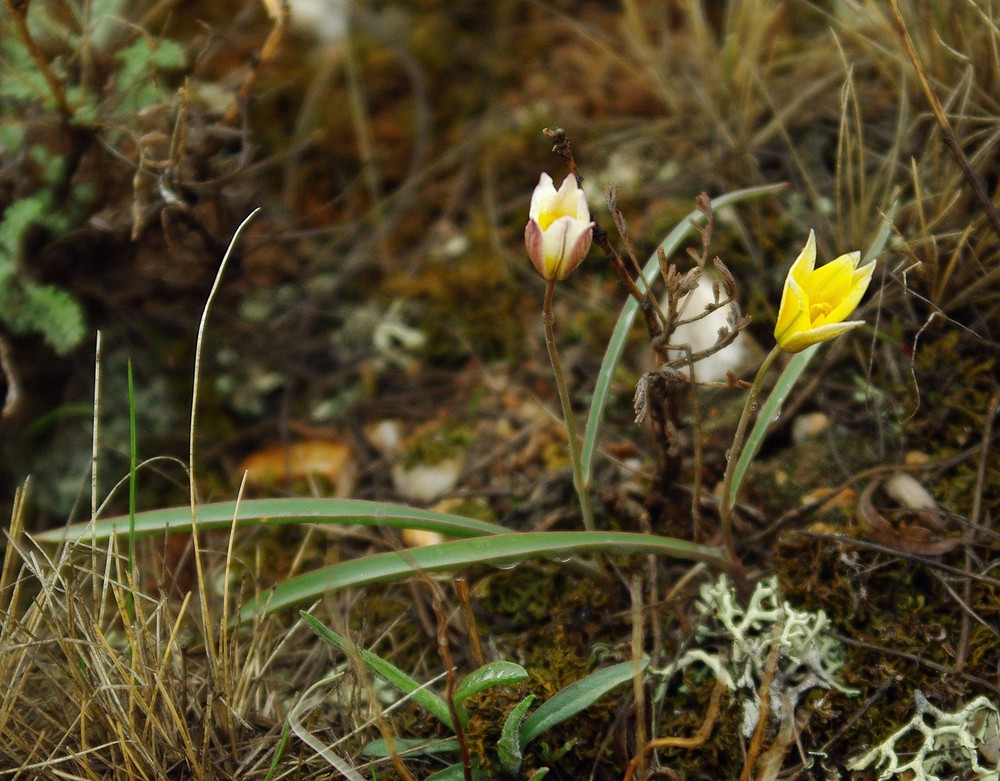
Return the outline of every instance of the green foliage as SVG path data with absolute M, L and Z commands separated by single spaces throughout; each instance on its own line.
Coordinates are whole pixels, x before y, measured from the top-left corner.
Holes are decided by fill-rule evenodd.
M 47 88 L 43 74 L 35 67 L 28 50 L 21 45 L 13 34 L 0 35 L 0 62 L 4 67 L 4 78 L 0 79 L 0 101 L 13 102 L 21 104 L 27 104 L 47 94 Z
M 593 461 L 606 405 L 610 394 L 612 381 L 622 357 L 631 328 L 639 311 L 639 306 L 635 299 L 630 297 L 623 306 L 613 333 L 609 341 L 598 375 L 584 434 L 581 457 L 585 485 L 589 485 L 592 477 Z M 667 235 L 660 245 L 668 257 L 674 253 L 683 241 L 694 229 L 694 224 L 704 220 L 704 214 L 695 209 Z M 735 203 L 779 192 L 784 186 L 779 184 L 734 191 L 711 200 L 712 209 L 717 210 Z M 642 275 L 648 285 L 652 284 L 660 275 L 658 256 L 654 253 L 643 268 Z
M 39 334 L 59 354 L 67 353 L 81 343 L 87 333 L 83 311 L 76 297 L 65 289 L 33 281 L 30 257 L 23 257 L 24 240 L 30 228 L 41 227 L 56 239 L 82 222 L 92 195 L 84 184 L 65 185 L 72 173 L 67 158 L 76 143 L 68 140 L 36 142 L 31 128 L 42 126 L 67 127 L 66 121 L 101 136 L 113 146 L 121 136 L 120 125 L 136 126 L 145 110 L 170 98 L 157 74 L 184 68 L 188 60 L 179 42 L 131 33 L 121 20 L 119 0 L 103 0 L 91 7 L 86 29 L 72 26 L 42 7 L 32 8 L 28 25 L 35 35 L 43 34 L 54 52 L 46 65 L 65 97 L 64 105 L 31 54 L 31 46 L 7 20 L 0 20 L 0 63 L 5 75 L 0 81 L 0 113 L 5 120 L 0 132 L 0 146 L 7 154 L 22 155 L 27 163 L 20 190 L 5 207 L 0 218 L 0 327 L 16 335 Z M 110 96 L 103 94 L 103 84 L 88 84 L 75 80 L 83 71 L 66 67 L 67 57 L 88 48 L 117 47 L 107 52 L 118 66 Z
M 25 279 L 20 279 L 0 288 L 0 321 L 15 334 L 39 333 L 58 354 L 65 354 L 80 344 L 86 333 L 84 317 L 79 303 L 69 292 L 51 285 L 40 285 Z
M 118 109 L 121 114 L 132 114 L 167 98 L 156 77 L 157 71 L 170 71 L 183 69 L 186 65 L 186 56 L 180 44 L 167 38 L 158 41 L 142 34 L 136 40 L 116 52 L 115 59 L 121 66 L 115 78 L 116 94 L 120 101 Z
M 528 710 L 536 697 L 532 693 L 522 699 L 510 712 L 506 718 L 501 733 L 501 737 L 497 744 L 497 752 L 499 760 L 505 769 L 516 772 L 523 759 L 523 744 L 521 738 L 521 729 Z
M 84 317 L 80 305 L 70 293 L 54 286 L 38 284 L 22 272 L 18 263 L 18 256 L 24 235 L 32 225 L 59 225 L 60 219 L 50 217 L 50 198 L 44 192 L 13 202 L 6 210 L 0 223 L 0 323 L 11 332 L 17 334 L 39 333 L 60 354 L 70 351 L 82 341 L 86 332 Z
M 594 672 L 562 689 L 537 709 L 530 717 L 527 713 L 536 698 L 531 693 L 524 697 L 506 714 L 500 736 L 489 756 L 473 757 L 472 778 L 487 778 L 485 767 L 498 765 L 508 774 L 516 776 L 522 765 L 524 747 L 550 729 L 585 710 L 613 689 L 625 683 L 646 668 L 648 659 L 637 663 L 623 662 Z M 408 696 L 450 729 L 455 730 L 447 701 L 420 684 L 401 670 L 372 652 L 356 648 L 352 643 L 331 630 L 308 613 L 302 610 L 301 617 L 318 635 L 339 650 L 357 655 L 369 670 Z M 452 704 L 465 734 L 471 717 L 462 703 L 470 698 L 488 693 L 497 687 L 509 687 L 527 680 L 528 672 L 518 664 L 502 660 L 483 665 L 467 675 L 456 688 Z M 394 746 L 397 753 L 418 756 L 460 750 L 457 739 L 431 743 L 425 740 L 395 739 Z M 366 756 L 384 758 L 392 755 L 386 740 L 379 739 L 368 744 L 363 751 Z M 464 778 L 464 769 L 461 764 L 453 764 L 430 777 L 439 780 Z M 548 771 L 544 768 L 532 775 L 539 779 Z
M 645 534 L 614 532 L 510 532 L 505 527 L 458 516 L 387 503 L 342 499 L 283 499 L 242 501 L 237 510 L 232 502 L 198 507 L 197 527 L 201 530 L 262 525 L 311 522 L 326 523 L 356 523 L 403 528 L 420 528 L 466 538 L 404 551 L 375 554 L 307 572 L 277 584 L 270 594 L 247 604 L 240 611 L 239 621 L 308 602 L 317 596 L 337 589 L 403 579 L 417 572 L 455 571 L 477 565 L 512 563 L 534 558 L 572 558 L 586 553 L 651 554 L 700 561 L 725 568 L 726 562 L 717 549 L 671 538 Z M 192 529 L 190 506 L 138 513 L 134 521 L 135 535 L 143 536 L 159 532 L 174 532 Z M 37 535 L 36 539 L 48 541 L 91 539 L 103 541 L 129 527 L 129 518 L 110 518 L 92 524 L 88 522 Z M 587 564 L 580 560 L 576 566 L 586 570 Z

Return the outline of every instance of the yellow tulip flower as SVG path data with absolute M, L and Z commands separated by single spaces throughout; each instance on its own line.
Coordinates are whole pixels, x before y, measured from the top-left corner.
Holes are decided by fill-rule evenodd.
M 539 274 L 547 280 L 563 280 L 583 261 L 591 246 L 594 223 L 590 219 L 590 214 L 584 192 L 579 188 L 574 174 L 568 174 L 557 191 L 551 178 L 547 173 L 543 173 L 531 197 L 528 222 L 525 229 L 525 243 L 528 254 Z
M 869 286 L 875 266 L 873 261 L 859 268 L 860 252 L 846 253 L 816 269 L 815 231 L 810 231 L 807 243 L 788 272 L 782 294 L 775 330 L 775 338 L 780 349 L 789 353 L 797 353 L 812 345 L 831 339 L 863 324 L 861 320 L 845 321 L 858 304 Z

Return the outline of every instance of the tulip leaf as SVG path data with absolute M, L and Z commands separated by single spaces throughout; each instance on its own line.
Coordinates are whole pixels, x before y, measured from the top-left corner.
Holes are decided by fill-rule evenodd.
M 635 299 L 630 297 L 623 307 L 607 347 L 599 372 L 584 435 L 581 457 L 584 486 L 589 486 L 592 474 L 593 459 L 597 444 L 597 440 L 615 371 L 623 353 L 632 325 L 639 310 L 639 306 Z M 667 257 L 675 254 L 679 246 L 694 229 L 692 222 L 700 223 L 704 221 L 704 214 L 695 209 L 685 217 L 667 236 L 660 245 Z M 776 193 L 785 188 L 784 183 L 740 190 L 722 195 L 710 201 L 714 210 L 745 200 Z M 659 262 L 655 251 L 642 270 L 647 285 L 652 285 L 659 275 Z
M 626 661 L 607 668 L 600 669 L 565 687 L 548 700 L 521 724 L 519 733 L 521 745 L 525 745 L 549 729 L 584 710 L 613 689 L 633 678 L 636 672 L 636 665 L 631 661 Z M 644 670 L 648 663 L 648 659 L 641 659 L 640 668 Z
M 597 552 L 615 555 L 651 554 L 704 562 L 720 569 L 729 568 L 728 560 L 719 549 L 672 538 L 628 532 L 515 532 L 447 542 L 414 549 L 375 554 L 314 570 L 276 584 L 272 590 L 242 607 L 238 618 L 240 622 L 314 600 L 325 593 L 346 588 L 395 581 L 420 573 L 460 570 L 477 565 L 512 566 L 525 559 L 544 557 L 568 559 L 583 553 Z
M 523 757 L 520 735 L 521 726 L 529 708 L 535 699 L 535 695 L 529 694 L 522 699 L 510 712 L 505 719 L 501 732 L 501 736 L 497 743 L 497 752 L 501 763 L 508 772 L 515 773 L 520 769 Z
M 423 756 L 448 753 L 456 753 L 461 749 L 456 738 L 448 738 L 440 740 L 397 738 L 393 739 L 396 753 L 400 756 Z M 362 755 L 367 757 L 384 758 L 392 756 L 387 743 L 384 739 L 376 739 L 367 744 L 362 751 Z
M 455 730 L 448 706 L 444 699 L 435 694 L 391 663 L 372 652 L 365 649 L 359 649 L 307 612 L 301 611 L 300 616 L 320 638 L 326 641 L 335 648 L 348 654 L 357 654 L 369 670 L 403 693 L 410 696 L 416 704 L 436 717 L 450 729 Z
M 411 507 L 400 504 L 351 499 L 325 498 L 277 498 L 222 502 L 197 506 L 196 524 L 199 531 L 227 530 L 235 523 L 238 528 L 265 525 L 282 525 L 298 523 L 339 524 L 352 524 L 429 530 L 453 537 L 469 537 L 504 533 L 509 530 L 499 525 L 451 514 Z M 84 522 L 46 531 L 33 535 L 35 541 L 47 543 L 90 541 L 101 542 L 122 533 L 131 533 L 129 515 L 100 520 L 95 524 Z M 159 533 L 193 531 L 190 505 L 136 513 L 134 517 L 134 537 L 144 537 Z
M 507 661 L 499 661 L 483 665 L 467 675 L 458 687 L 454 694 L 454 700 L 457 705 L 467 698 L 473 696 L 496 686 L 505 686 L 524 680 L 528 677 L 528 673 L 521 665 Z
M 463 764 L 458 763 L 449 766 L 428 776 L 424 781 L 464 781 L 465 775 L 465 770 Z M 472 774 L 473 779 L 478 779 L 483 775 L 473 767 Z

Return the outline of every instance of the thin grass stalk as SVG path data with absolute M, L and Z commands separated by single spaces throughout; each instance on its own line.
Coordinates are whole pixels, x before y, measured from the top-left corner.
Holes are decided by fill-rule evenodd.
M 321 680 L 309 687 L 292 709 L 288 715 L 288 723 L 293 733 L 307 745 L 320 757 L 333 767 L 349 781 L 366 781 L 351 765 L 349 761 L 335 753 L 314 735 L 302 724 L 301 714 L 318 703 L 318 700 L 311 699 L 315 691 L 335 681 L 343 673 L 338 673 Z
M 150 699 L 150 708 L 156 705 L 158 697 L 163 697 L 166 702 L 170 697 L 170 693 L 166 690 L 164 681 L 171 654 L 178 647 L 177 638 L 191 598 L 191 593 L 189 592 L 184 595 L 183 601 L 172 626 L 171 631 L 164 645 L 163 655 L 155 675 L 155 687 Z M 184 729 L 182 733 L 190 743 L 190 737 L 186 731 L 186 724 L 180 723 Z M 165 704 L 165 708 L 172 710 L 170 705 Z M 147 730 L 151 726 L 147 724 Z
M 95 365 L 93 419 L 91 465 L 91 509 L 90 520 L 93 533 L 91 541 L 91 569 L 92 575 L 96 583 L 97 573 L 97 559 L 96 528 L 98 509 L 98 455 L 100 419 L 99 415 L 100 405 L 100 387 L 101 379 L 100 375 L 101 361 L 101 331 L 97 330 L 95 341 Z
M 643 592 L 641 578 L 637 573 L 630 579 L 631 615 L 631 650 L 633 669 L 632 681 L 635 717 L 635 741 L 638 746 L 644 746 L 648 741 L 644 670 L 648 661 L 643 658 L 644 640 L 644 623 Z M 646 764 L 644 755 L 641 754 L 637 770 L 639 778 L 645 778 Z
M 127 362 L 127 376 L 129 419 L 129 473 L 128 477 L 129 501 L 129 533 L 128 538 L 127 561 L 128 566 L 127 579 L 131 589 L 129 595 L 130 603 L 128 612 L 130 620 L 134 618 L 134 605 L 135 599 L 134 584 L 136 576 L 135 561 L 136 472 L 137 468 L 137 436 L 134 381 L 131 357 Z
M 189 438 L 189 489 L 193 550 L 201 606 L 202 622 L 205 634 L 205 646 L 209 659 L 209 668 L 214 677 L 216 670 L 214 646 L 209 637 L 213 625 L 211 620 L 202 555 L 197 524 L 197 505 L 195 443 L 201 360 L 208 315 L 221 282 L 222 277 L 237 241 L 244 229 L 261 209 L 255 208 L 238 226 L 225 252 L 203 310 L 196 337 Z
M 25 498 L 27 493 L 28 479 L 23 486 L 15 489 L 10 525 L 5 534 L 7 541 L 3 564 L 0 570 L 0 614 L 3 614 L 3 622 L 0 626 L 0 638 L 5 637 L 9 626 L 12 626 L 17 606 L 17 597 L 20 590 L 21 578 L 15 578 L 15 572 L 21 559 L 19 550 L 16 544 L 23 531 L 23 515 Z
M 218 629 L 219 637 L 218 644 L 222 670 L 222 682 L 226 705 L 226 727 L 231 738 L 235 735 L 235 726 L 232 719 L 232 710 L 237 707 L 233 685 L 232 671 L 233 650 L 230 646 L 229 637 L 230 576 L 239 514 L 239 506 L 244 494 L 248 475 L 245 470 L 238 492 L 228 539 L 223 575 L 223 590 L 222 615 Z M 236 638 L 234 633 L 233 641 L 235 644 Z

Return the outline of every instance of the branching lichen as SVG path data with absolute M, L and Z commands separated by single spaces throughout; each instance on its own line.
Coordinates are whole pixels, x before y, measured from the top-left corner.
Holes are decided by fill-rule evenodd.
M 879 781 L 896 778 L 911 778 L 915 781 L 941 781 L 961 773 L 961 778 L 997 779 L 1000 774 L 1000 717 L 996 708 L 986 697 L 980 696 L 955 713 L 947 713 L 933 706 L 920 691 L 914 693 L 916 714 L 909 722 L 879 745 L 848 763 L 848 768 L 852 770 L 880 769 Z M 922 735 L 922 743 L 916 751 L 912 752 L 914 732 Z M 897 744 L 902 740 L 908 749 L 897 754 Z
M 743 732 L 748 737 L 752 732 L 760 714 L 759 691 L 768 657 L 777 641 L 779 657 L 779 671 L 770 689 L 771 713 L 780 712 L 782 699 L 796 703 L 807 690 L 815 688 L 835 689 L 846 694 L 857 694 L 834 677 L 843 663 L 843 649 L 839 643 L 825 634 L 830 622 L 824 612 L 798 611 L 783 600 L 779 592 L 777 576 L 758 583 L 745 609 L 740 606 L 726 577 L 722 575 L 716 582 L 702 585 L 695 607 L 700 618 L 695 634 L 695 645 L 672 664 L 658 672 L 666 680 L 678 671 L 694 663 L 702 664 L 731 691 L 743 693 Z

